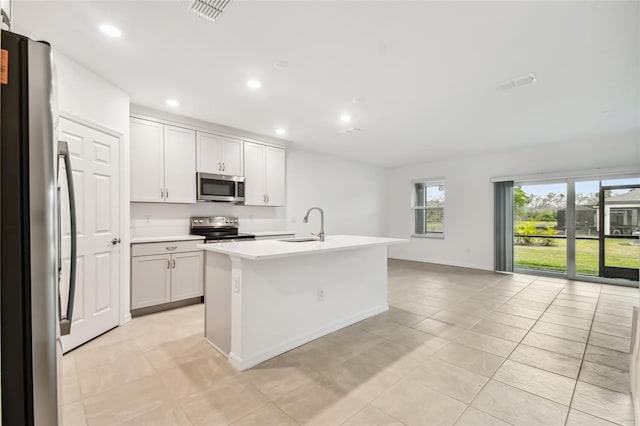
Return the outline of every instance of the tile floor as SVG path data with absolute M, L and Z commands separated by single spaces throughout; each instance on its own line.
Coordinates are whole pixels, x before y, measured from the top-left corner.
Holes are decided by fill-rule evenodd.
M 204 306 L 199 305 L 137 318 L 64 356 L 65 425 L 294 425 L 298 424 L 337 425 L 586 425 L 633 424 L 634 419 L 629 389 L 629 354 L 632 307 L 638 304 L 638 289 L 519 275 L 511 276 L 474 270 L 401 261 L 389 261 L 389 311 L 309 343 L 240 374 L 229 367 L 225 359 L 202 340 Z

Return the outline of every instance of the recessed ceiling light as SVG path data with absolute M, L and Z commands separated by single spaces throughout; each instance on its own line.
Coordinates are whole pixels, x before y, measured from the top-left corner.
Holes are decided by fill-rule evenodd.
M 275 130 L 276 134 L 280 135 L 284 135 L 286 132 L 287 131 L 283 128 L 276 128 Z
M 103 33 L 111 37 L 112 37 L 116 38 L 121 36 L 122 35 L 122 31 L 117 27 L 110 24 L 100 24 L 99 28 Z
M 177 100 L 173 99 L 167 99 L 166 102 L 166 104 L 172 107 L 178 107 L 180 104 Z
M 258 80 L 254 79 L 249 79 L 246 84 L 249 88 L 256 89 L 260 88 L 262 87 L 262 83 Z
M 350 122 L 352 118 L 351 115 L 347 114 L 344 114 L 340 116 L 340 120 L 345 123 L 346 123 Z

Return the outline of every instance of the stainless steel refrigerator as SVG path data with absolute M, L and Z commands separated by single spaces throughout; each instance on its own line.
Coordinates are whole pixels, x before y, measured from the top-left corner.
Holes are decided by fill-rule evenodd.
M 45 42 L 39 42 L 2 30 L 2 69 L 0 73 L 0 209 L 0 273 L 1 279 L 0 302 L 0 332 L 2 425 L 55 425 L 60 423 L 61 409 L 61 356 L 60 336 L 70 333 L 75 286 L 76 252 L 75 205 L 69 153 L 65 143 L 54 142 L 51 47 Z M 59 220 L 61 209 L 69 209 L 71 220 L 71 244 L 69 281 L 61 284 L 60 229 Z M 61 206 L 58 182 L 66 179 L 69 192 L 69 205 Z

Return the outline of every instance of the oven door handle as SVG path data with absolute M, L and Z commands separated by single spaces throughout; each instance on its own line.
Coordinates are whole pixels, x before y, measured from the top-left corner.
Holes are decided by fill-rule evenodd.
M 71 243 L 70 258 L 69 283 L 67 309 L 64 316 L 61 309 L 61 302 L 59 290 L 58 291 L 58 296 L 60 331 L 62 336 L 70 334 L 73 314 L 76 284 L 77 256 L 77 223 L 75 194 L 73 180 L 73 172 L 71 163 L 69 150 L 67 142 L 58 141 L 58 158 L 62 157 L 64 161 L 68 192 L 70 215 L 70 235 Z M 59 241 L 61 241 L 61 218 L 59 215 L 58 222 Z M 59 254 L 60 268 L 62 259 L 61 254 L 62 246 L 58 247 Z M 58 283 L 60 284 L 61 275 L 59 272 L 59 279 Z M 58 163 L 58 174 L 59 172 L 59 161 Z

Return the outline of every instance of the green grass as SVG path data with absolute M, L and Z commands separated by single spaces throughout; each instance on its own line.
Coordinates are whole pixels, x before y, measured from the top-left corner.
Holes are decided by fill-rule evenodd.
M 566 271 L 566 239 L 553 239 L 556 245 L 548 247 L 536 246 L 522 246 L 518 245 L 514 246 L 515 267 L 521 267 L 559 271 Z M 631 239 L 605 239 L 606 266 L 610 266 L 630 268 L 640 268 L 640 246 L 630 246 Z M 598 240 L 576 240 L 576 273 L 586 275 L 598 275 Z

